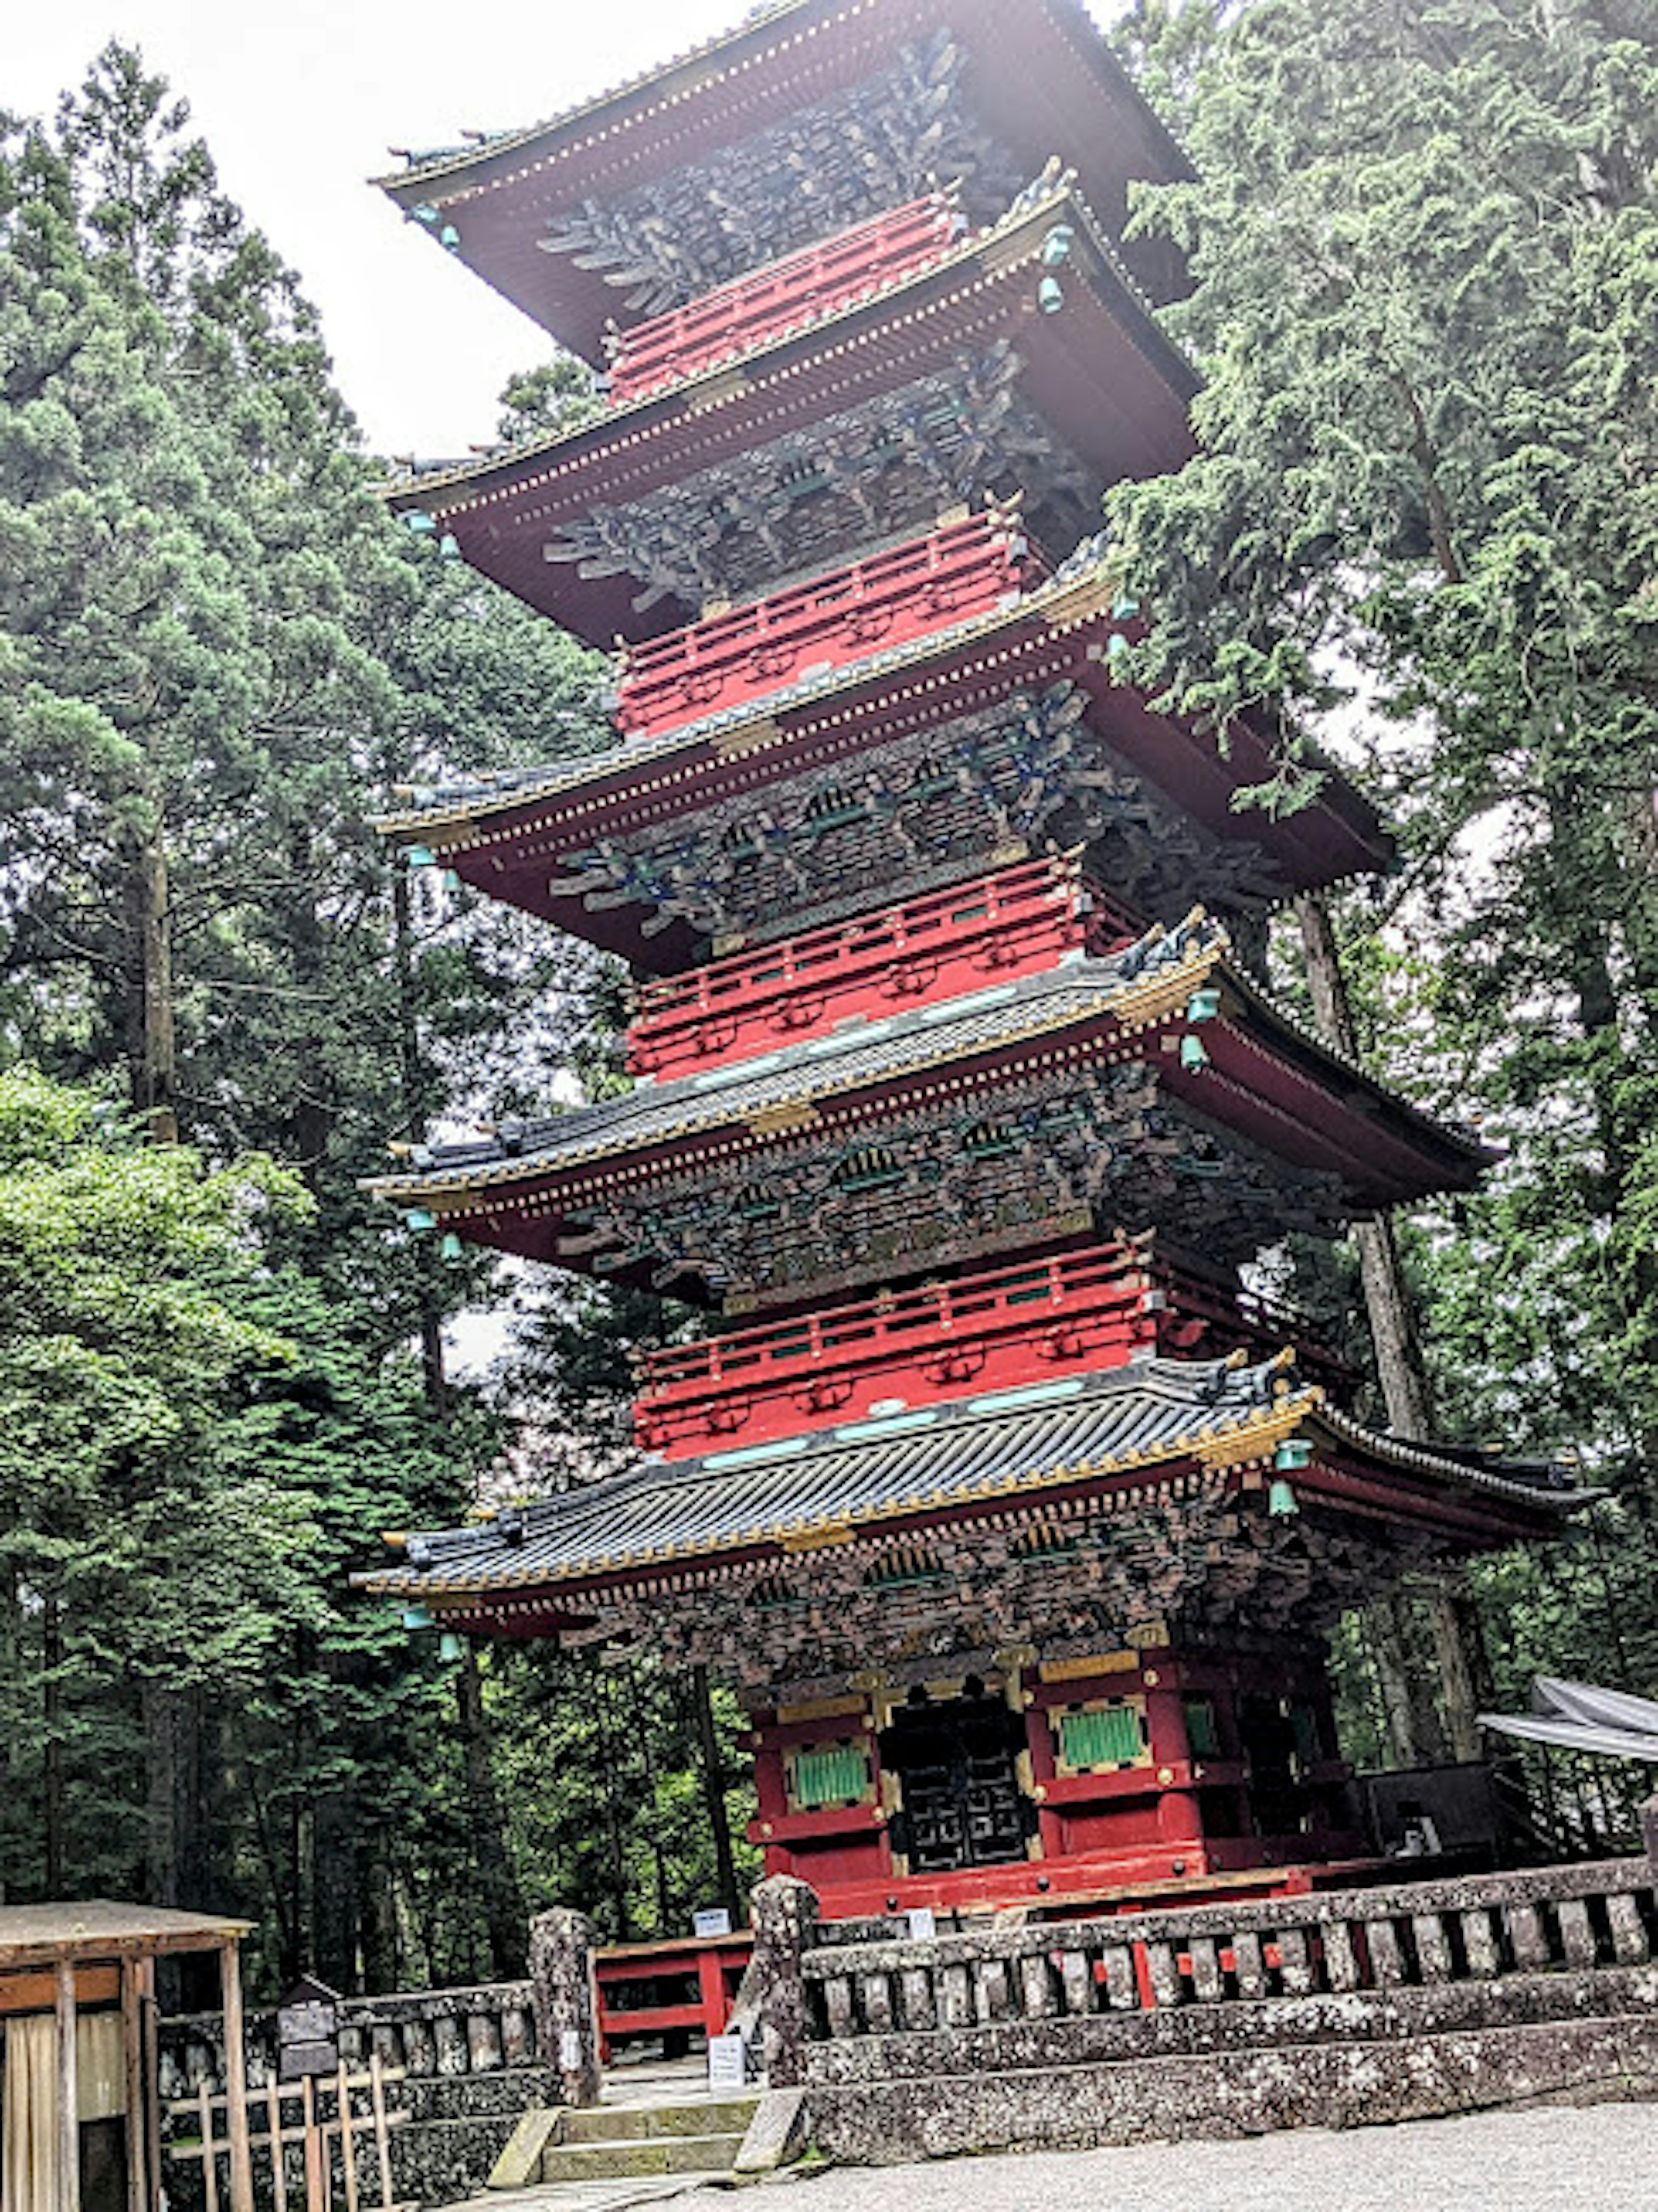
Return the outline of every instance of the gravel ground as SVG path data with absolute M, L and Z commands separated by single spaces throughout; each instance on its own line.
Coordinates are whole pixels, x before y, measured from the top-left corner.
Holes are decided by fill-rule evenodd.
M 879 2169 L 840 2169 L 788 2186 L 799 2194 L 786 2212 L 1658 2212 L 1658 2106 L 1610 2104 L 1584 2108 L 1552 2107 L 1338 2132 L 1294 2130 L 1246 2141 L 1150 2145 L 1070 2153 L 1001 2155 Z M 705 2189 L 674 2198 L 675 2212 L 729 2212 L 745 2200 L 759 2212 L 766 2199 Z

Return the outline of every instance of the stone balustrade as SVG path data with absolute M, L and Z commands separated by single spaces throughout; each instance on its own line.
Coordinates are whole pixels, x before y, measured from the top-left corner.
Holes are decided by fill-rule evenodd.
M 427 1991 L 339 1999 L 335 2009 L 334 2039 L 339 2063 L 356 2070 L 378 2055 L 384 2067 L 415 2081 L 505 2073 L 539 2063 L 531 1984 L 526 1981 Z M 194 2096 L 204 2081 L 214 2094 L 223 2089 L 224 2066 L 222 2020 L 217 2013 L 172 2018 L 161 2023 L 160 2046 L 161 2087 L 164 2099 Z M 246 2035 L 249 2086 L 262 2087 L 280 2065 L 279 2015 L 275 2012 L 248 2016 Z
M 1658 1956 L 1658 1898 L 1651 1862 L 1642 1858 L 1072 1921 L 992 1928 L 916 1941 L 887 1938 L 817 1947 L 803 1955 L 808 2040 L 814 2044 L 1114 2014 L 1497 1982 L 1516 1976 L 1649 1966 Z

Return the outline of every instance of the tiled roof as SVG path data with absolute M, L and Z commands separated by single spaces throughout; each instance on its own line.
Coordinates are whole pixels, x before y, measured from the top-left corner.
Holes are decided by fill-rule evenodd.
M 1321 1424 L 1339 1446 L 1497 1504 L 1560 1514 L 1576 1501 L 1550 1474 L 1539 1480 L 1439 1458 L 1420 1447 L 1400 1445 L 1325 1411 L 1319 1389 L 1297 1387 L 1281 1359 L 1251 1367 L 1151 1358 L 1109 1371 L 853 1423 L 821 1436 L 755 1445 L 672 1462 L 649 1461 L 625 1474 L 499 1515 L 492 1523 L 406 1538 L 406 1564 L 356 1577 L 358 1587 L 412 1596 L 538 1588 L 762 1546 L 807 1547 L 827 1533 L 853 1533 L 897 1516 L 1031 1493 L 1052 1486 L 1193 1459 L 1233 1465 L 1271 1450 L 1284 1435 Z
M 365 1187 L 390 1200 L 465 1190 L 580 1166 L 600 1158 L 648 1148 L 874 1085 L 1109 1013 L 1130 1028 L 1163 1018 L 1224 959 L 1225 932 L 1206 918 L 1195 918 L 1181 930 L 1148 939 L 1108 957 L 1076 958 L 1053 969 L 658 1085 L 644 1080 L 628 1095 L 554 1117 L 503 1126 L 489 1139 L 416 1149 L 411 1171 L 372 1179 Z M 1225 980 L 1269 1030 L 1277 1030 L 1299 1056 L 1342 1068 L 1412 1127 L 1415 1137 L 1476 1163 L 1486 1157 L 1475 1139 L 1399 1101 L 1312 1039 L 1228 965 Z
M 1033 617 L 1044 618 L 1055 631 L 1105 611 L 1112 592 L 1113 555 L 1108 534 L 1101 533 L 1084 539 L 1052 576 L 1026 592 L 905 642 L 798 678 L 776 690 L 679 726 L 657 738 L 641 738 L 538 764 L 418 789 L 407 807 L 375 819 L 374 827 L 384 835 L 406 837 L 433 831 L 467 817 L 502 811 L 582 784 L 639 769 L 659 757 L 769 720 L 781 712 L 811 705 Z

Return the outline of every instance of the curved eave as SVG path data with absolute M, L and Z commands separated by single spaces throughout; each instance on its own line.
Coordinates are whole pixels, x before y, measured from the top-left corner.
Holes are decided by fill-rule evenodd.
M 1371 807 L 1333 768 L 1313 804 L 1292 815 L 1239 814 L 1230 804 L 1236 783 L 1266 773 L 1266 741 L 1241 730 L 1228 759 L 1181 724 L 1152 714 L 1139 694 L 1113 681 L 1103 650 L 1112 633 L 1127 627 L 1113 615 L 1104 570 L 1076 584 L 1037 592 L 868 663 L 853 663 L 797 690 L 653 739 L 557 764 L 533 780 L 468 787 L 438 803 L 381 817 L 375 826 L 391 839 L 427 846 L 477 888 L 617 951 L 653 972 L 673 972 L 695 950 L 678 935 L 642 936 L 643 908 L 616 908 L 591 914 L 577 898 L 552 895 L 548 876 L 561 857 L 601 839 L 637 835 L 665 819 L 780 782 L 808 752 L 814 767 L 950 718 L 1004 690 L 1072 677 L 1090 691 L 1090 726 L 1178 807 L 1195 816 L 1222 842 L 1258 842 L 1285 895 L 1389 866 L 1394 848 Z
M 1179 466 L 1192 449 L 1187 410 L 1198 386 L 1193 370 L 1159 328 L 1075 192 L 1060 189 L 875 292 L 580 426 L 463 466 L 433 470 L 381 489 L 389 507 L 428 513 L 478 570 L 596 646 L 661 634 L 695 611 L 668 599 L 643 617 L 632 605 L 639 584 L 629 575 L 583 579 L 571 563 L 546 562 L 542 548 L 563 523 L 598 507 L 613 507 L 861 402 L 905 388 L 968 346 L 1015 335 L 1025 361 L 1019 387 L 1076 450 L 1100 482 Z M 1063 273 L 1068 303 L 1060 315 L 1040 314 L 1034 298 L 1043 237 L 1060 220 L 1072 227 L 1078 242 Z M 1117 335 L 1116 344 L 1078 343 L 1073 331 L 1084 316 Z
M 1005 1413 L 963 1419 L 971 1407 L 941 1407 L 937 1428 L 898 1447 L 912 1462 L 910 1480 L 889 1480 L 886 1495 L 858 1468 L 894 1449 L 876 1437 L 851 1450 L 832 1435 L 744 1460 L 741 1452 L 637 1469 L 526 1511 L 511 1540 L 489 1526 L 421 1538 L 437 1553 L 429 1565 L 390 1567 L 352 1577 L 356 1589 L 464 1608 L 467 1601 L 546 1597 L 574 1606 L 671 1579 L 673 1588 L 730 1569 L 783 1563 L 821 1547 L 890 1537 L 1082 1495 L 1110 1505 L 1139 1504 L 1147 1494 L 1215 1483 L 1258 1490 L 1286 1445 L 1304 1443 L 1313 1457 L 1290 1477 L 1297 1506 L 1426 1528 L 1465 1551 L 1487 1550 L 1552 1532 L 1582 1500 L 1579 1493 L 1525 1483 L 1495 1465 L 1474 1468 L 1370 1430 L 1331 1408 L 1315 1388 L 1240 1409 L 1191 1407 L 1144 1446 L 1093 1453 L 1042 1447 L 1041 1428 L 1072 1420 L 1072 1407 L 1017 1422 L 1022 1469 L 996 1468 L 987 1479 L 952 1481 L 948 1473 L 1011 1418 Z M 1140 1388 L 1130 1372 L 1094 1398 L 1106 1412 Z M 656 1523 L 658 1541 L 616 1537 L 630 1522 L 641 1530 Z M 1151 1363 L 1154 1389 L 1173 1363 Z
M 906 40 L 939 26 L 939 0 L 787 0 L 742 24 L 544 123 L 435 155 L 373 180 L 404 211 L 432 205 L 461 229 L 457 258 L 572 349 L 598 364 L 605 322 L 636 319 L 602 275 L 539 252 L 537 240 L 551 219 L 591 197 L 603 200 L 673 172 L 879 70 Z M 947 19 L 968 43 L 970 101 L 1031 175 L 1055 152 L 1080 167 L 1085 189 L 1120 228 L 1130 180 L 1178 181 L 1193 174 L 1184 152 L 1140 94 L 1077 0 L 958 0 Z M 1124 249 L 1132 267 L 1161 301 L 1185 289 L 1184 265 L 1169 246 L 1133 240 Z M 1029 16 L 1021 41 L 1028 65 L 1013 71 L 1000 64 L 1016 6 Z M 1031 37 L 1047 40 L 1047 76 L 1032 65 Z
M 809 1042 L 768 1057 L 763 1092 L 747 1091 L 740 1063 L 726 1083 L 694 1077 L 639 1089 L 610 1106 L 589 1109 L 523 1152 L 367 1180 L 363 1188 L 386 1201 L 431 1211 L 440 1219 L 490 1215 L 507 1198 L 524 1203 L 578 1188 L 609 1166 L 683 1160 L 709 1151 L 736 1156 L 775 1141 L 771 1131 L 803 1112 L 850 1117 L 944 1075 L 977 1087 L 1036 1054 L 1083 1054 L 1090 1062 L 1135 1059 L 1156 1068 L 1170 1097 L 1297 1170 L 1339 1175 L 1356 1212 L 1414 1201 L 1442 1189 L 1473 1188 L 1489 1158 L 1475 1141 L 1423 1114 L 1324 1048 L 1258 994 L 1213 945 L 1110 993 L 1102 980 L 1097 1000 L 1080 1010 L 1065 1000 L 1074 969 L 1019 993 L 1003 1012 L 963 1003 L 956 1021 L 905 1024 L 892 1039 L 853 1034 L 845 1042 L 841 1068 Z M 1193 990 L 1213 981 L 1222 984 L 1227 1015 L 1192 1032 L 1207 1040 L 1210 1065 L 1195 1072 L 1182 1067 L 1179 1049 Z

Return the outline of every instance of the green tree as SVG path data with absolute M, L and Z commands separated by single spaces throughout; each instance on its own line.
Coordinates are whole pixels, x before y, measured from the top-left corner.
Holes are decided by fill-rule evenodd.
M 1190 253 L 1196 289 L 1169 318 L 1203 370 L 1197 459 L 1176 476 L 1120 489 L 1110 502 L 1127 567 L 1156 618 L 1130 675 L 1226 738 L 1236 715 L 1265 714 L 1283 732 L 1278 772 L 1248 803 L 1294 808 L 1321 773 L 1309 742 L 1333 706 L 1367 708 L 1369 779 L 1404 829 L 1404 869 L 1381 907 L 1349 896 L 1334 911 L 1361 1043 L 1378 1071 L 1441 1109 L 1477 1113 L 1509 1155 L 1481 1194 L 1405 1228 L 1441 1420 L 1456 1435 L 1540 1451 L 1582 1443 L 1596 1476 L 1617 1488 L 1608 1537 L 1486 1574 L 1504 1690 L 1542 1657 L 1655 1682 L 1650 1525 L 1658 1492 L 1658 1273 L 1653 1256 L 1655 1022 L 1653 798 L 1658 775 L 1654 370 L 1658 368 L 1658 58 L 1643 10 L 1587 0 L 1517 11 L 1489 0 L 1407 0 L 1382 10 L 1281 0 L 1227 7 L 1146 0 L 1123 26 L 1124 52 L 1176 106 L 1200 180 L 1145 195 L 1139 219 L 1177 238 Z

